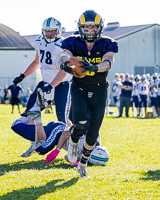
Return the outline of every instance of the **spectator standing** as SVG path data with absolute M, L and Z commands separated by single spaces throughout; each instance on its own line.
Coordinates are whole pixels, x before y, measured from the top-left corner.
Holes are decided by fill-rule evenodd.
M 149 82 L 147 81 L 146 76 L 144 73 L 141 77 L 141 82 L 139 84 L 139 96 L 140 110 L 140 114 L 142 111 L 142 117 L 145 117 L 146 116 L 147 112 L 148 105 L 147 103 L 149 96 L 149 89 L 148 85 L 149 87 Z M 143 108 L 144 106 L 145 114 L 145 115 L 143 115 Z
M 25 96 L 23 96 L 22 102 L 22 106 L 25 107 L 26 107 L 30 96 L 32 93 L 31 89 L 29 88 L 27 88 L 27 91 Z
M 125 75 L 124 73 L 120 73 L 120 77 L 122 83 L 123 81 L 124 83 Z
M 140 114 L 139 113 L 139 100 L 138 102 L 139 94 L 139 89 L 138 91 L 140 80 L 141 78 L 139 74 L 138 73 L 135 77 L 135 81 L 133 83 L 133 90 L 132 94 L 133 102 L 133 106 L 136 107 L 137 112 L 137 116 L 139 119 Z
M 120 103 L 120 113 L 118 117 L 122 117 L 123 109 L 125 106 L 126 117 L 129 117 L 129 108 L 131 105 L 131 98 L 133 85 L 131 81 L 129 80 L 130 76 L 127 72 L 125 75 L 125 79 L 123 83 L 122 81 L 122 86 L 118 86 L 121 88 Z
M 109 111 L 110 99 L 109 100 L 110 92 L 110 83 L 106 78 L 106 82 L 108 83 L 107 93 L 106 106 L 106 115 L 109 116 Z
M 120 78 L 120 74 L 119 73 L 115 73 L 114 77 L 115 75 L 115 80 L 113 80 L 112 85 L 112 94 L 114 102 L 114 103 L 116 106 L 118 111 L 118 115 L 116 116 L 119 116 L 119 110 L 120 102 L 120 98 L 121 88 L 118 86 L 122 85 L 121 79 Z
M 18 106 L 18 110 L 20 114 L 20 106 L 19 108 L 20 102 L 20 97 L 24 90 L 23 89 L 20 85 L 13 85 L 15 84 L 11 85 L 8 87 L 8 91 L 11 97 L 12 112 L 13 114 L 14 109 L 14 105 L 17 105 Z
M 31 89 L 29 88 L 27 88 L 27 91 L 26 94 L 28 100 L 29 98 L 32 93 Z
M 153 79 L 150 83 L 149 85 L 150 95 L 151 104 L 153 112 L 153 118 L 159 117 L 158 116 L 158 109 L 157 94 L 157 87 L 156 83 L 158 78 L 158 73 L 154 73 L 152 76 L 152 80 Z M 154 85 L 155 85 L 155 87 L 151 87 Z
M 4 99 L 5 105 L 8 105 L 9 103 L 8 93 L 8 89 L 7 85 L 4 85 Z

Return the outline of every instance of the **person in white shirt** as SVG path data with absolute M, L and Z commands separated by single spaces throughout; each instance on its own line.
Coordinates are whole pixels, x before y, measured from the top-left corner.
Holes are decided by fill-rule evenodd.
M 56 69 L 58 59 L 63 51 L 61 47 L 62 42 L 64 38 L 61 37 L 61 33 L 62 29 L 61 23 L 56 19 L 51 17 L 46 19 L 43 23 L 42 28 L 42 34 L 37 37 L 35 41 L 37 48 L 36 56 L 34 60 L 28 67 L 24 72 L 24 73 L 14 79 L 13 82 L 16 84 L 22 81 L 26 77 L 30 75 L 40 67 L 43 81 L 40 82 L 33 93 L 30 97 L 28 102 L 26 111 L 20 115 L 27 117 L 32 114 L 32 118 L 36 119 L 35 124 L 41 124 L 40 111 L 47 107 L 48 105 L 47 101 L 52 101 L 54 99 L 58 121 L 63 122 L 67 124 L 71 124 L 69 117 L 71 103 L 70 90 L 70 80 L 72 79 L 72 75 L 67 73 L 63 71 L 60 71 Z M 37 93 L 38 89 L 43 88 L 43 86 L 48 86 L 50 93 L 44 91 L 44 98 L 46 102 L 45 106 L 42 106 L 37 100 Z M 39 131 L 44 134 L 39 134 L 38 129 L 36 129 L 36 134 L 35 141 L 45 141 L 46 137 L 43 130 Z M 30 156 L 33 150 L 31 147 L 25 152 L 20 156 Z M 43 126 L 38 127 L 41 129 Z
M 135 106 L 137 111 L 137 117 L 139 117 L 139 103 L 138 99 L 139 95 L 139 89 L 138 91 L 140 80 L 141 78 L 139 74 L 138 74 L 134 77 L 135 81 L 133 83 L 133 89 L 132 93 L 133 103 L 134 105 L 132 106 Z
M 157 94 L 157 111 L 159 116 L 160 114 L 160 74 L 158 74 L 158 77 L 155 81 L 154 85 L 151 86 L 151 90 L 152 88 Z
M 146 76 L 146 81 L 150 83 L 151 81 L 151 77 L 149 73 L 147 73 Z
M 117 116 L 119 115 L 119 111 L 120 101 L 121 88 L 118 86 L 122 85 L 121 79 L 120 78 L 120 74 L 119 73 L 115 73 L 114 77 L 115 75 L 115 80 L 113 80 L 112 85 L 112 94 L 114 102 L 114 103 L 116 106 L 118 111 L 118 115 Z
M 158 113 L 157 100 L 157 85 L 154 86 L 156 87 L 152 87 L 156 82 L 156 81 L 158 77 L 158 73 L 154 73 L 152 76 L 152 80 L 153 79 L 150 83 L 149 86 L 150 92 L 150 96 L 151 104 L 153 112 L 153 116 L 154 118 L 158 117 Z
M 123 83 L 124 82 L 125 76 L 125 74 L 124 73 L 120 73 L 120 79 Z
M 141 77 L 141 82 L 139 84 L 139 96 L 140 110 L 140 114 L 142 110 L 142 116 L 143 114 L 143 108 L 144 106 L 145 114 L 143 117 L 145 117 L 147 115 L 147 111 L 148 107 L 147 103 L 149 96 L 149 88 L 148 86 L 149 84 L 146 79 L 146 75 L 144 73 Z

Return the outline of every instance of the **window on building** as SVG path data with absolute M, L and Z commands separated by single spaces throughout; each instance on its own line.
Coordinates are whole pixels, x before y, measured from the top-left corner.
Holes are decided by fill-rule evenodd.
M 150 66 L 146 67 L 135 67 L 135 69 L 134 67 L 135 75 L 138 74 L 142 75 L 145 74 L 149 73 L 151 75 L 156 72 L 157 72 L 157 68 L 155 67 Z M 159 71 L 160 73 L 160 68 Z

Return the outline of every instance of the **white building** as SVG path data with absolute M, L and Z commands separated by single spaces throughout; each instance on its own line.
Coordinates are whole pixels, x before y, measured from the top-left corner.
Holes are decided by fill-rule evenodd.
M 160 24 L 153 24 L 133 26 L 124 27 L 120 27 L 118 22 L 114 23 L 108 23 L 106 28 L 104 28 L 103 34 L 111 37 L 117 41 L 119 45 L 119 52 L 115 56 L 115 62 L 110 71 L 107 79 L 111 82 L 114 78 L 114 74 L 117 72 L 121 73 L 140 74 L 148 73 L 152 74 L 155 72 L 160 72 Z M 19 73 L 24 71 L 28 65 L 32 62 L 35 56 L 35 39 L 37 35 L 26 36 L 22 37 L 17 33 L 5 26 L 0 24 L 0 67 L 1 71 L 0 80 L 0 86 L 3 86 L 7 81 L 11 84 L 11 81 L 14 77 L 19 75 Z M 30 76 L 25 79 L 22 83 L 24 85 L 29 85 L 33 91 L 33 88 L 40 79 L 39 72 L 37 72 Z M 74 32 L 63 32 L 62 36 L 66 37 L 72 34 Z
M 2 89 L 2 93 L 3 91 L 4 85 L 10 85 L 14 83 L 12 82 L 15 77 L 21 75 L 19 74 L 24 72 L 24 71 L 33 60 L 35 57 L 36 50 L 21 36 L 16 32 L 8 27 L 2 24 L 0 24 L 0 86 Z M 25 79 L 21 84 L 25 91 L 26 91 L 28 87 L 30 87 L 32 91 L 35 88 L 36 84 L 36 80 L 38 76 L 38 71 L 33 74 Z

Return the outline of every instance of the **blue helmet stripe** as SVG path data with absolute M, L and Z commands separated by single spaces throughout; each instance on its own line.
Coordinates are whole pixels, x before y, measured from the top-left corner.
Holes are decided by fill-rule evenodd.
M 92 158 L 96 160 L 107 161 L 110 159 L 108 158 L 101 158 L 91 155 L 91 159 Z
M 45 26 L 49 27 L 50 26 L 50 22 L 52 18 L 48 18 L 47 23 L 47 25 Z

